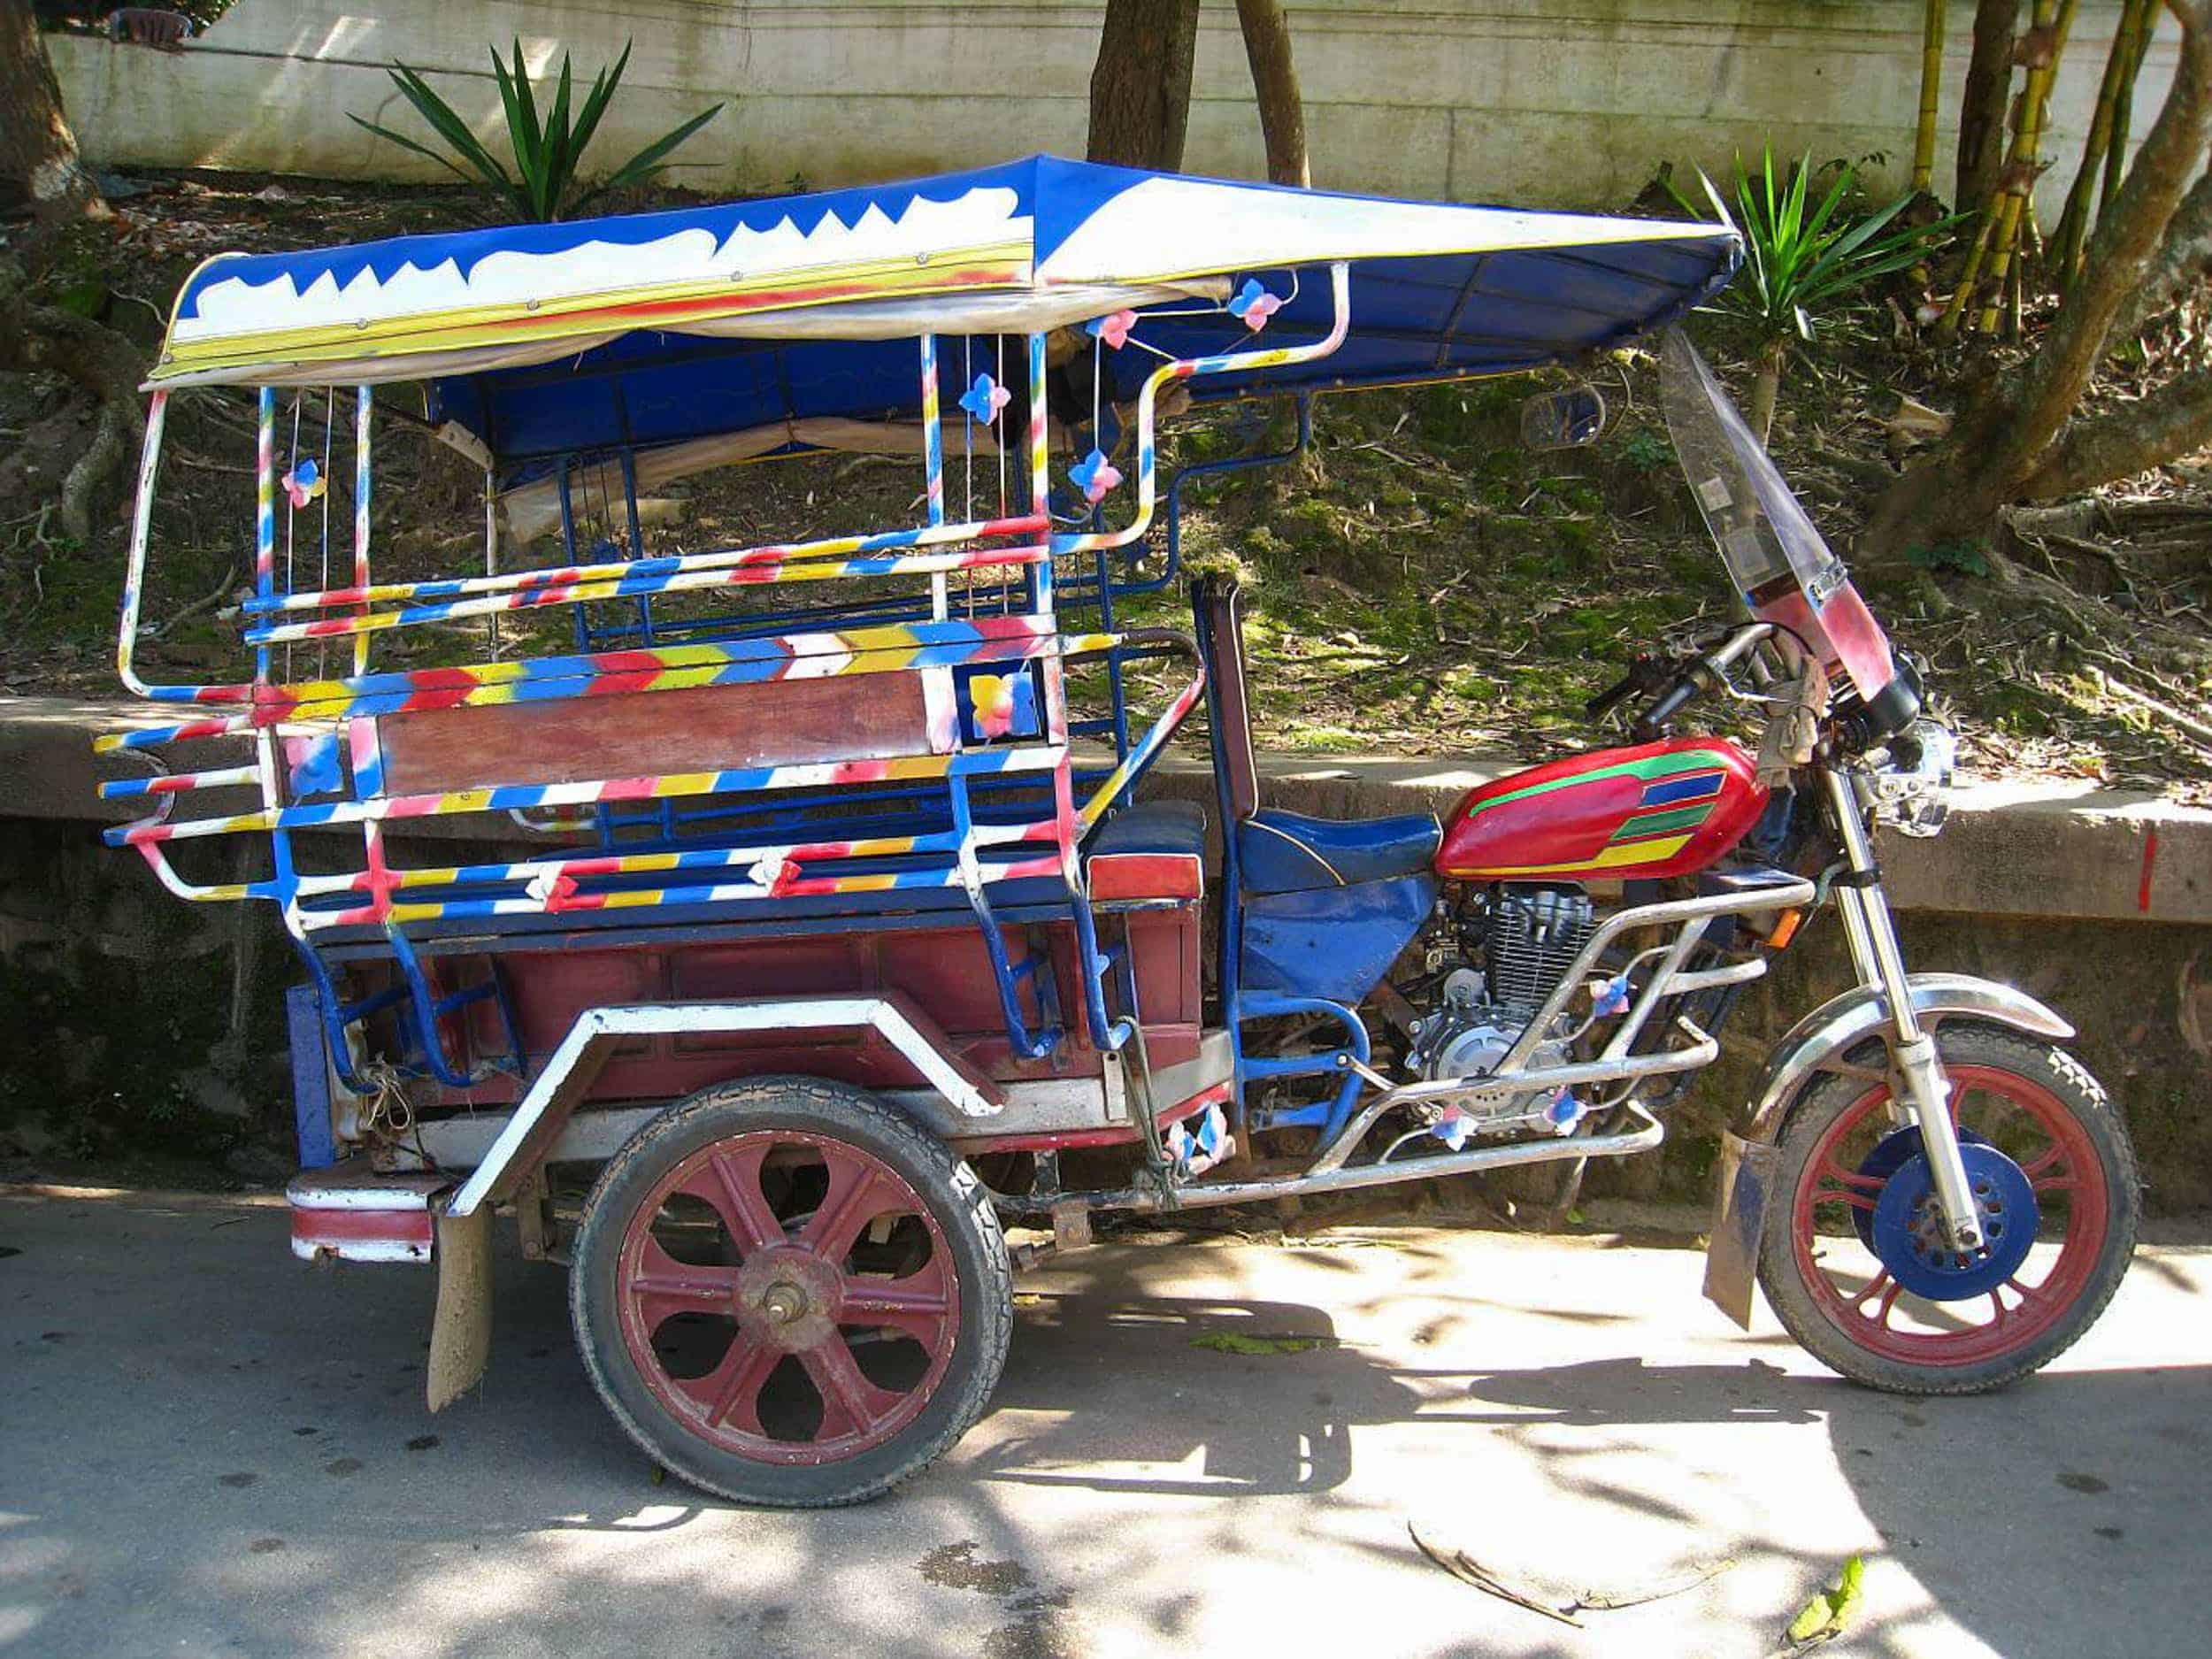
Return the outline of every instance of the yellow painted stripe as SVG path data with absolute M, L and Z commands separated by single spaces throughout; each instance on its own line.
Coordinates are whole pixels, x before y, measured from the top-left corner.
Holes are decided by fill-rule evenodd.
M 1482 872 L 1485 876 L 1520 876 L 1549 874 L 1609 869 L 1663 862 L 1673 856 L 1692 839 L 1688 833 L 1678 837 L 1608 849 L 1592 858 L 1557 864 L 1528 866 L 1488 868 Z
M 996 275 L 1000 286 L 1017 286 L 1028 280 L 1031 242 L 1021 238 L 935 255 L 926 266 L 906 257 L 832 265 L 741 280 L 703 280 L 604 290 L 549 303 L 526 302 L 421 311 L 356 326 L 326 324 L 186 340 L 169 339 L 153 376 L 154 380 L 269 361 L 296 363 L 455 350 L 475 347 L 520 344 L 577 334 L 683 325 L 760 310 L 803 309 L 871 297 L 977 290 L 976 274 Z M 723 302 L 706 313 L 665 320 L 614 314 L 632 308 L 712 298 Z M 793 290 L 864 283 L 872 293 L 793 300 Z

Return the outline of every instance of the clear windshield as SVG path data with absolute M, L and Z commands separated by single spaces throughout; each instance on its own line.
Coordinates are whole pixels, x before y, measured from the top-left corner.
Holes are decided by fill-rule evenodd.
M 1679 328 L 1669 330 L 1661 349 L 1661 395 L 1670 434 L 1693 495 L 1744 603 L 1755 614 L 1790 629 L 1818 651 L 1830 668 L 1847 671 L 1863 697 L 1874 697 L 1892 678 L 1893 668 L 1886 638 L 1859 597 L 1842 563 L 1829 548 L 1712 373 Z

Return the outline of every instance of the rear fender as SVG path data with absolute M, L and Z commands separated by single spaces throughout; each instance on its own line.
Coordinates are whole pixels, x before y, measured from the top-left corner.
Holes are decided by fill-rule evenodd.
M 1774 1146 L 1791 1106 L 1811 1079 L 1834 1059 L 1888 1026 L 1888 1008 L 1878 989 L 1859 987 L 1840 994 L 1808 1014 L 1778 1042 L 1753 1092 L 1747 1119 L 1741 1131 L 1724 1133 L 1704 1289 L 1709 1299 L 1747 1329 L 1758 1250 L 1776 1164 Z M 1935 1029 L 1947 1018 L 1966 1018 L 2005 1026 L 2053 1041 L 2068 1041 L 2077 1033 L 2070 1023 L 2047 1006 L 2014 987 L 1967 975 L 1917 973 L 1908 978 L 1913 1005 L 1924 1028 Z
M 952 1051 L 933 1025 L 899 993 L 691 1003 L 597 1007 L 583 1011 L 529 1087 L 482 1161 L 454 1195 L 445 1213 L 457 1220 L 511 1195 L 541 1161 L 616 1045 L 635 1037 L 753 1032 L 874 1030 L 911 1064 L 926 1086 L 941 1095 L 962 1120 L 987 1120 L 1003 1110 L 1003 1091 Z

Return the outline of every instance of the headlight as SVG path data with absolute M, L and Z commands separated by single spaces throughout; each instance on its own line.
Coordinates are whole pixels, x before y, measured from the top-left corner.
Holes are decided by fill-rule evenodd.
M 1938 834 L 1946 820 L 1955 763 L 1956 740 L 1951 730 L 1934 719 L 1922 717 L 1893 741 L 1866 776 L 1876 818 L 1909 836 L 1924 837 Z

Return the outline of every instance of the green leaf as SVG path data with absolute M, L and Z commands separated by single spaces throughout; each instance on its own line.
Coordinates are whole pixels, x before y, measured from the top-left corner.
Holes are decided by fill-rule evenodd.
M 595 188 L 594 195 L 634 182 L 657 170 L 662 158 L 713 119 L 724 106 L 718 104 L 662 137 L 626 161 Z
M 514 42 L 515 65 L 511 76 L 495 49 L 491 57 L 507 126 L 510 144 L 526 188 L 534 180 L 541 166 L 541 149 L 534 101 L 530 92 L 518 38 Z
M 626 41 L 622 54 L 613 65 L 601 71 L 578 113 L 572 153 L 579 159 L 595 134 L 604 112 L 621 81 L 632 52 L 634 42 Z
M 1863 1557 L 1855 1555 L 1845 1562 L 1837 1585 L 1812 1595 L 1793 1621 L 1786 1632 L 1788 1640 L 1801 1646 L 1841 1634 L 1860 1599 L 1863 1568 Z
M 558 219 L 575 178 L 582 146 L 572 132 L 570 115 L 572 94 L 572 73 L 569 56 L 564 53 L 555 98 L 546 120 L 548 157 L 542 185 L 541 219 Z
M 488 188 L 525 219 L 549 221 L 610 188 L 636 181 L 657 171 L 668 155 L 720 112 L 721 104 L 682 124 L 637 153 L 591 191 L 576 194 L 580 164 L 619 85 L 634 49 L 628 42 L 615 64 L 601 68 L 572 120 L 573 75 L 571 56 L 564 51 L 553 98 L 541 113 L 519 38 L 511 39 L 511 63 L 495 48 L 490 52 L 504 121 L 512 172 L 475 135 L 465 120 L 415 71 L 396 63 L 388 72 L 392 82 L 429 127 L 443 150 L 359 116 L 349 117 L 367 131 L 433 160 L 464 180 Z
M 388 73 L 410 102 L 446 142 L 488 182 L 503 188 L 512 184 L 508 173 L 475 137 L 465 120 L 419 74 L 403 65 L 395 65 Z
M 448 157 L 407 136 L 357 116 L 349 114 L 349 119 L 373 134 L 427 157 L 443 166 L 465 183 L 482 183 L 480 177 L 465 171 Z

